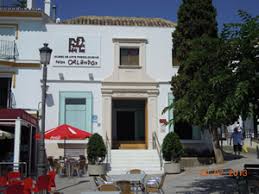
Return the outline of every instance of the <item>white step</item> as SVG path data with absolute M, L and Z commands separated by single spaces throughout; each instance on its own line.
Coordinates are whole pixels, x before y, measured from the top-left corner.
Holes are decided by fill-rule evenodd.
M 163 172 L 160 167 L 160 160 L 158 155 L 157 150 L 111 150 L 111 170 L 108 174 L 112 175 L 115 174 L 123 174 L 130 170 L 131 169 L 136 168 L 140 169 L 144 171 L 148 174 L 162 174 Z

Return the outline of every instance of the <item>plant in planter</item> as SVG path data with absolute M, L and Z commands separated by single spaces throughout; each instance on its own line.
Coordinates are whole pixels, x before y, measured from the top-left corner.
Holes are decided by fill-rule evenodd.
M 88 166 L 88 171 L 89 175 L 101 175 L 106 174 L 106 168 L 105 164 L 103 164 L 107 151 L 107 150 L 102 137 L 99 134 L 95 133 L 89 139 L 89 141 L 87 147 L 87 156 L 89 165 Z
M 164 167 L 165 173 L 180 173 L 181 171 L 180 164 L 179 162 L 183 153 L 183 147 L 177 134 L 173 132 L 169 132 L 164 139 L 162 145 L 162 154 L 165 161 Z

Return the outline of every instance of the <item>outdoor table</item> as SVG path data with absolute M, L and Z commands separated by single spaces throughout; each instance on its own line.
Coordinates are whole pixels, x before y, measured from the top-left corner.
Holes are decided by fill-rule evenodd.
M 118 191 L 89 191 L 85 192 L 81 192 L 81 194 L 119 194 L 122 192 Z
M 121 175 L 113 175 L 109 176 L 111 177 L 113 182 L 124 180 L 129 181 L 133 184 L 135 188 L 137 188 L 137 185 L 138 183 L 142 183 L 143 184 L 145 176 L 147 175 L 143 174 L 123 174 Z M 136 189 L 136 194 L 137 192 L 138 194 L 138 189 Z

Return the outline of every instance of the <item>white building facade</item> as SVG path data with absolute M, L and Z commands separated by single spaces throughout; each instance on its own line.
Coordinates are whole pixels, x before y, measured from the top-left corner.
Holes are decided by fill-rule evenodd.
M 39 110 L 41 106 L 42 69 L 39 60 L 39 50 L 45 42 L 53 50 L 50 63 L 48 67 L 46 110 L 46 131 L 64 123 L 69 124 L 92 133 L 100 133 L 105 141 L 110 143 L 112 149 L 135 149 L 150 150 L 154 149 L 155 135 L 161 144 L 165 135 L 174 128 L 162 124 L 172 118 L 172 113 L 162 114 L 162 110 L 173 101 L 170 82 L 172 76 L 177 74 L 178 67 L 172 65 L 172 34 L 175 29 L 175 23 L 162 19 L 152 18 L 100 17 L 87 16 L 76 18 L 59 23 L 52 22 L 49 16 L 38 10 L 15 9 L 2 9 L 0 13 L 0 38 L 1 44 L 0 59 L 0 105 L 2 109 L 8 107 L 35 110 Z M 210 146 L 210 141 L 202 135 L 200 130 L 194 127 L 189 142 L 204 148 L 204 143 Z M 47 153 L 53 156 L 61 156 L 63 152 L 51 143 L 46 143 Z M 75 142 L 69 142 L 73 148 Z

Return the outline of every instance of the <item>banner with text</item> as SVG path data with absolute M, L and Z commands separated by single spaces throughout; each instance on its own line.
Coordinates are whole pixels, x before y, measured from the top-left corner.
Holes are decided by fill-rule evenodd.
M 52 59 L 52 63 L 54 66 L 58 66 L 85 67 L 93 67 L 100 66 L 100 46 L 101 42 L 100 37 L 96 36 L 78 35 L 59 35 L 59 36 L 54 42 L 56 43 L 51 47 L 53 48 Z

